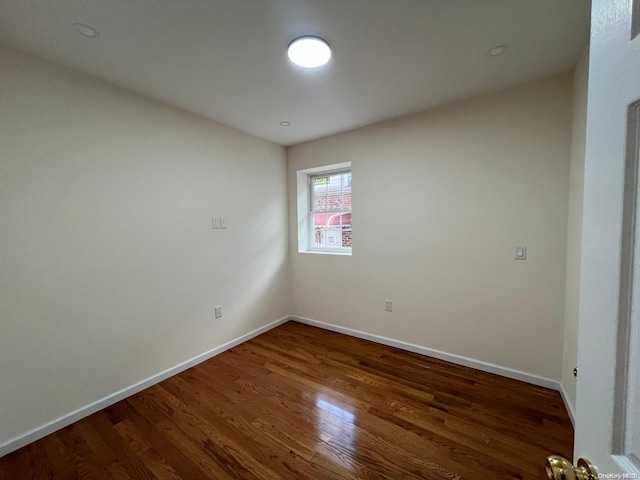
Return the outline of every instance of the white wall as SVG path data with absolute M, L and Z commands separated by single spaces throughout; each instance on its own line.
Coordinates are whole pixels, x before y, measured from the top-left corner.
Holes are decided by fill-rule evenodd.
M 580 286 L 580 268 L 584 182 L 586 127 L 587 107 L 588 69 L 588 50 L 585 50 L 575 70 L 574 78 L 570 173 L 568 226 L 567 237 L 566 290 L 562 378 L 561 382 L 569 400 L 571 408 L 575 409 L 576 401 L 576 379 L 572 373 L 577 364 L 578 320 L 579 290 Z
M 293 313 L 319 321 L 411 343 L 557 380 L 561 378 L 563 334 L 568 194 L 572 104 L 572 76 L 567 74 L 289 148 L 288 153 L 290 245 L 296 245 L 295 179 L 297 170 L 351 160 L 353 175 L 353 256 L 327 256 L 291 251 Z M 514 261 L 515 245 L 528 245 L 528 260 Z M 394 312 L 384 312 L 384 298 L 394 301 Z
M 564 75 L 289 148 L 288 172 L 282 147 L 8 49 L 0 47 L 0 413 L 0 445 L 71 412 L 291 313 L 562 381 L 573 402 L 576 393 L 568 376 L 575 363 L 576 283 L 579 273 L 580 150 L 586 86 L 586 60 L 582 61 L 574 78 Z M 354 174 L 354 247 L 352 256 L 302 254 L 290 248 L 291 283 L 286 244 L 297 245 L 296 170 L 351 160 Z M 211 230 L 211 216 L 225 216 L 230 227 L 225 231 Z M 523 262 L 512 259 L 517 244 L 527 244 L 530 258 Z M 226 313 L 220 321 L 213 320 L 213 306 L 223 304 Z M 394 312 L 384 313 L 384 298 L 394 300 Z M 290 240 L 287 236 L 287 174 L 288 180 Z
M 286 164 L 284 148 L 5 48 L 0 49 L 0 398 L 0 446 L 15 437 L 284 316 L 290 312 L 287 245 Z M 211 216 L 226 216 L 229 228 L 223 231 L 211 230 Z M 224 318 L 213 320 L 213 310 L 218 303 L 224 305 Z

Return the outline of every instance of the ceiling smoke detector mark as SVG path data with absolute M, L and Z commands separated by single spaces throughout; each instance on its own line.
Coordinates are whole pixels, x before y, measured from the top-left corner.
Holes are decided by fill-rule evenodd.
M 72 28 L 82 35 L 89 38 L 98 38 L 100 34 L 96 29 L 88 25 L 81 23 L 73 23 Z
M 288 121 L 281 121 L 280 124 L 281 126 L 286 127 L 290 126 L 292 124 Z
M 498 56 L 506 52 L 509 46 L 502 44 L 501 45 L 497 45 L 491 48 L 487 53 L 489 56 L 494 57 Z

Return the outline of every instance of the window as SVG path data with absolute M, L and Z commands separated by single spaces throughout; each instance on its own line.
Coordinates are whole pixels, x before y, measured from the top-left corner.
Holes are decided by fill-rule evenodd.
M 310 235 L 312 241 L 311 250 L 317 249 L 322 250 L 351 249 L 351 171 L 342 171 L 310 176 L 310 209 L 312 220 L 310 224 L 312 231 Z
M 352 176 L 349 163 L 298 171 L 298 220 L 299 252 L 313 252 L 347 254 L 351 253 L 352 239 L 352 190 L 351 186 Z

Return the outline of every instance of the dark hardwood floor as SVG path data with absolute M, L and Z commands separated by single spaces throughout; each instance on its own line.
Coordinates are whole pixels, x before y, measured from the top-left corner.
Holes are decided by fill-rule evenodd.
M 351 337 L 289 322 L 0 459 L 0 478 L 13 480 L 66 478 L 171 479 L 435 479 L 543 479 L 545 456 L 554 453 L 572 458 L 573 429 L 557 392 Z

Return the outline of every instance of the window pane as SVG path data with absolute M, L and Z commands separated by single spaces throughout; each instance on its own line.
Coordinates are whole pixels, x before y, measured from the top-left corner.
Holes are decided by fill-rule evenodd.
M 315 248 L 351 248 L 351 172 L 341 172 L 333 174 L 315 176 L 311 178 L 312 191 L 313 241 Z

